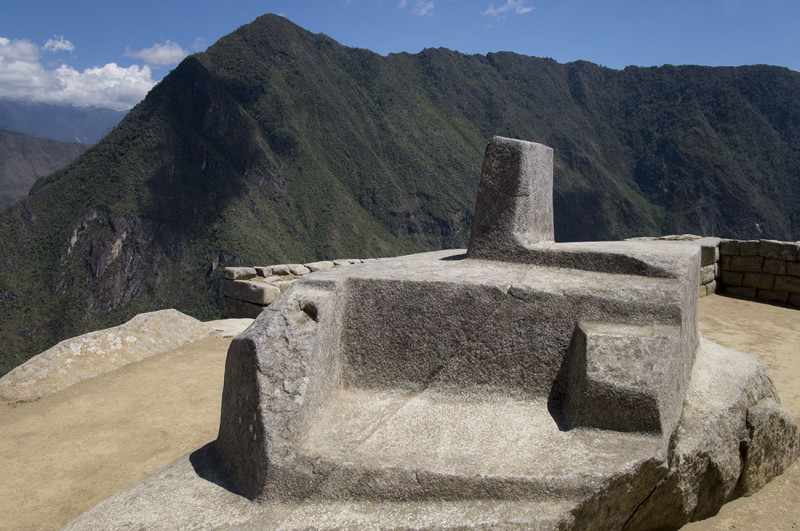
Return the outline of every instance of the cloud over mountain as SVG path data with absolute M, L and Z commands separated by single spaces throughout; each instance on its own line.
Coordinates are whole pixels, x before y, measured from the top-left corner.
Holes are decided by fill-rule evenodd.
M 176 64 L 189 54 L 179 45 L 167 39 L 165 42 L 155 44 L 151 47 L 140 50 L 132 50 L 126 49 L 125 56 L 141 59 L 146 63 L 157 67 Z
M 48 69 L 44 64 L 42 52 L 56 53 L 60 51 L 72 52 L 75 46 L 62 35 L 48 40 L 42 48 L 32 42 L 22 39 L 16 40 L 0 37 L 0 98 L 15 99 L 45 103 L 71 105 L 79 107 L 93 106 L 118 110 L 127 110 L 140 101 L 155 84 L 150 66 L 146 64 L 124 67 L 112 62 L 80 71 L 65 63 L 53 69 Z M 144 60 L 148 55 L 155 66 L 162 66 L 179 60 L 186 54 L 181 48 L 169 41 L 162 45 L 140 51 Z M 178 49 L 182 55 L 176 59 Z

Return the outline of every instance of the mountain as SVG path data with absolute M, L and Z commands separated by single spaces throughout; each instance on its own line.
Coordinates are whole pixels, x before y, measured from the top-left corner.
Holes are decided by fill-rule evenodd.
M 37 179 L 65 166 L 73 159 L 85 151 L 88 146 L 75 143 L 68 143 L 38 138 L 16 133 L 0 130 L 0 210 L 26 195 L 33 184 Z
M 84 108 L 65 105 L 57 105 L 4 99 L 0 99 L 0 129 L 21 133 L 42 138 L 47 138 L 67 142 L 75 142 L 85 144 L 94 144 L 109 132 L 125 116 L 125 112 L 101 108 Z
M 725 68 L 674 66 L 612 70 L 585 62 L 563 63 L 505 52 L 470 56 L 443 49 L 385 55 L 342 46 L 325 35 L 314 35 L 278 16 L 266 15 L 221 39 L 205 52 L 188 57 L 106 136 L 66 168 L 36 182 L 29 196 L 0 214 L 0 248 L 11 250 L 0 257 L 0 374 L 65 337 L 123 322 L 139 312 L 171 307 L 199 318 L 217 317 L 217 286 L 222 266 L 299 262 L 325 258 L 382 256 L 466 245 L 485 144 L 494 134 L 542 142 L 555 148 L 555 228 L 557 240 L 599 240 L 682 232 L 741 238 L 795 239 L 800 231 L 800 73 L 783 68 L 764 66 Z

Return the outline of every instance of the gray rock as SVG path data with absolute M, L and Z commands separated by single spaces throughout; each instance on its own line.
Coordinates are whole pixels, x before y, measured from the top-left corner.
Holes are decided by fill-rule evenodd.
M 221 302 L 221 311 L 224 318 L 243 318 L 254 319 L 263 311 L 266 306 L 228 297 L 222 297 Z
M 601 529 L 675 527 L 712 513 L 733 496 L 751 492 L 783 469 L 797 457 L 797 423 L 779 407 L 774 387 L 759 362 L 700 339 L 697 327 L 697 300 L 703 244 L 643 241 L 556 244 L 552 241 L 552 149 L 539 145 L 496 137 L 487 149 L 469 252 L 444 251 L 370 262 L 357 267 L 334 267 L 299 279 L 230 344 L 226 365 L 215 469 L 223 482 L 257 503 L 259 515 L 230 519 L 238 527 L 364 528 L 517 527 Z M 129 515 L 136 491 L 97 510 L 97 520 L 116 528 L 111 512 L 124 509 L 126 524 L 151 521 Z M 175 472 L 200 497 L 213 491 L 193 480 L 185 466 Z M 197 526 L 194 514 L 172 522 L 178 527 Z M 226 511 L 221 496 L 207 501 Z
M 335 266 L 340 266 L 351 265 L 351 261 L 348 259 L 336 259 L 332 261 Z
M 301 264 L 289 264 L 287 265 L 290 274 L 298 277 L 307 274 L 311 272 L 309 268 Z
M 244 280 L 249 279 L 254 277 L 258 274 L 255 268 L 249 267 L 225 267 L 224 272 L 224 278 L 231 280 Z
M 701 267 L 701 277 L 700 284 L 707 284 L 715 279 L 716 273 L 716 265 L 712 263 L 713 264 Z
M 258 305 L 264 306 L 273 302 L 281 292 L 278 288 L 270 284 L 264 282 L 247 280 L 241 281 L 234 281 L 223 279 L 221 283 L 221 292 L 223 296 L 244 301 Z
M 331 261 L 319 261 L 315 262 L 303 264 L 312 272 L 314 272 L 329 269 L 334 267 L 336 265 Z
M 198 340 L 212 333 L 213 329 L 198 320 L 172 309 L 138 315 L 122 325 L 89 333 L 63 341 L 27 361 L 0 378 L 0 400 L 31 400 L 57 392 L 78 382 Z
M 552 174 L 553 152 L 549 147 L 539 144 L 495 136 L 486 148 L 468 253 L 470 257 L 503 260 L 506 252 L 512 249 L 529 246 L 537 243 L 554 241 L 552 187 Z
M 290 269 L 288 265 L 284 264 L 275 265 L 271 266 L 270 271 L 272 275 L 276 275 L 283 276 L 290 274 Z

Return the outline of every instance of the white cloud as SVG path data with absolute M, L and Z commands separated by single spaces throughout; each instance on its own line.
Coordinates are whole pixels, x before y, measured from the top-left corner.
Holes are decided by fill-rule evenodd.
M 156 67 L 169 65 L 177 63 L 189 54 L 189 53 L 176 43 L 167 40 L 163 43 L 155 43 L 152 47 L 139 50 L 130 50 L 126 47 L 125 56 L 141 59 L 148 64 Z
M 400 0 L 398 7 L 403 9 L 411 5 L 411 13 L 420 16 L 433 16 L 433 11 L 435 4 L 433 0 L 416 0 L 412 2 L 408 0 Z
M 140 101 L 155 84 L 149 66 L 132 65 L 126 68 L 113 63 L 86 69 L 81 72 L 68 65 L 62 65 L 53 70 L 46 69 L 40 62 L 40 48 L 26 40 L 11 40 L 0 36 L 0 97 L 66 105 L 103 107 L 119 110 L 127 110 Z
M 501 18 L 511 13 L 518 14 L 523 14 L 528 13 L 534 10 L 534 6 L 525 6 L 525 0 L 507 0 L 505 4 L 499 7 L 495 7 L 493 3 L 482 13 L 485 15 L 495 16 Z
M 54 53 L 63 50 L 70 52 L 74 51 L 74 45 L 70 41 L 65 39 L 63 35 L 58 38 L 54 37 L 50 39 L 45 43 L 44 48 L 46 50 Z

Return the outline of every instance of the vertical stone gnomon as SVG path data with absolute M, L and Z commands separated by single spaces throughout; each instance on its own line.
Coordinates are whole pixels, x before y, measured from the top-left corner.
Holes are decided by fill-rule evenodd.
M 468 248 L 468 256 L 472 258 L 503 259 L 523 248 L 539 243 L 554 242 L 553 205 L 553 149 L 537 143 L 495 136 L 487 146 L 480 181 L 475 210 L 475 216 Z

